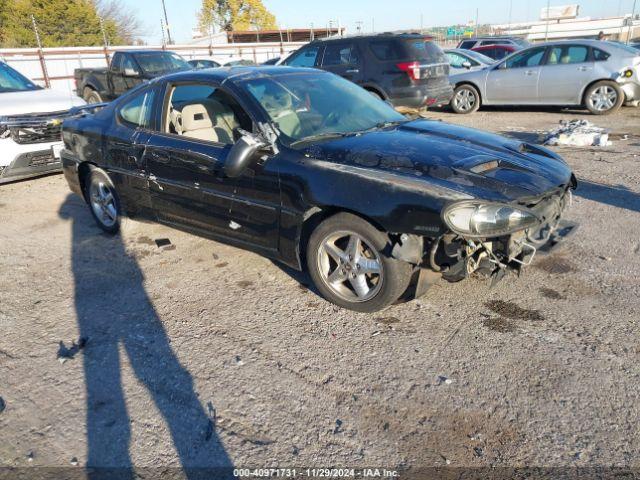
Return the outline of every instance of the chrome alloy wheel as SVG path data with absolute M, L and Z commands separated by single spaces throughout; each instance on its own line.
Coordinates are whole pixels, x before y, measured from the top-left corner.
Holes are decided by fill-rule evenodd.
M 594 109 L 598 111 L 606 111 L 612 109 L 616 105 L 618 98 L 618 94 L 615 89 L 607 85 L 602 85 L 595 89 L 589 96 L 589 100 Z
M 465 112 L 471 110 L 475 105 L 477 100 L 474 92 L 466 88 L 462 88 L 456 92 L 454 99 L 455 104 L 457 108 L 461 111 Z
M 103 182 L 98 180 L 90 183 L 90 199 L 91 207 L 97 219 L 107 227 L 111 227 L 115 225 L 117 221 L 117 208 L 115 198 L 109 186 Z
M 377 251 L 364 239 L 359 235 L 350 231 L 339 231 L 326 236 L 318 247 L 317 265 L 322 281 L 337 295 L 343 299 L 352 302 L 364 302 L 374 297 L 381 289 L 384 278 L 383 264 Z

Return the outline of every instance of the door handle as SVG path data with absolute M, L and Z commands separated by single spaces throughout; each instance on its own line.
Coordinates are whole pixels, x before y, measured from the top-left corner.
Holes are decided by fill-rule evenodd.
M 345 71 L 347 72 L 345 73 L 359 73 L 359 69 L 349 69 Z
M 591 70 L 590 69 L 590 68 L 586 66 L 582 66 L 578 67 L 578 70 L 583 71 Z
M 531 70 L 527 70 L 526 72 L 525 70 L 525 75 L 530 76 L 534 75 L 535 71 Z

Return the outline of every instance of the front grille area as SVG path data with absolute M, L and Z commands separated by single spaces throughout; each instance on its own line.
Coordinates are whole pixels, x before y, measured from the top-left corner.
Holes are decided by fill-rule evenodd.
M 16 143 L 23 144 L 30 144 L 56 142 L 61 140 L 61 126 L 63 119 L 68 116 L 68 112 L 58 112 L 42 114 L 20 115 L 4 117 L 1 122 L 9 129 L 12 138 Z
M 29 160 L 28 167 L 37 167 L 54 164 L 61 161 L 55 158 L 52 152 L 37 152 L 28 154 Z

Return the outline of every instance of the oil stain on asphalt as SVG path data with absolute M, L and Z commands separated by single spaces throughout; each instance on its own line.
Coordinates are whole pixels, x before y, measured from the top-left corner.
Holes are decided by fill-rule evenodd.
M 537 310 L 532 310 L 523 308 L 509 301 L 497 300 L 485 302 L 485 306 L 495 313 L 503 317 L 510 319 L 517 320 L 532 321 L 536 322 L 545 320 L 544 316 Z

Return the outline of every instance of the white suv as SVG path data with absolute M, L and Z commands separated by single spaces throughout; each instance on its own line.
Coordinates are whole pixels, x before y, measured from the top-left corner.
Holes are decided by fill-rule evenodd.
M 0 62 L 0 184 L 52 172 L 61 171 L 61 166 L 59 153 L 62 148 L 61 133 L 61 122 L 69 113 L 70 108 L 86 104 L 83 100 L 71 94 L 39 87 L 5 63 Z

